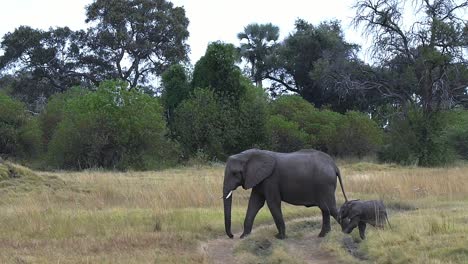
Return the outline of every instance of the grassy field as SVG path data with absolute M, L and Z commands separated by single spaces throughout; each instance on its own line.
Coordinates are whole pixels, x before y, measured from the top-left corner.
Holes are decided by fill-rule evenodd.
M 34 172 L 22 167 L 7 163 L 0 166 L 0 263 L 208 263 L 206 258 L 199 249 L 201 242 L 224 235 L 221 189 L 224 167 L 220 165 L 187 167 L 156 172 L 128 172 L 124 173 L 99 171 L 69 172 Z M 367 240 L 361 242 L 355 231 L 351 236 L 356 257 L 348 253 L 343 241 L 350 237 L 339 232 L 339 227 L 334 223 L 332 232 L 320 246 L 344 262 L 366 261 L 373 263 L 468 263 L 468 165 L 460 165 L 449 168 L 424 169 L 362 163 L 340 164 L 346 190 L 350 199 L 382 198 L 390 209 L 390 219 L 393 229 L 379 230 L 369 228 Z M 239 231 L 244 217 L 249 191 L 238 190 L 234 193 L 233 216 L 233 229 Z M 284 213 L 288 219 L 319 215 L 319 210 L 284 205 Z M 280 255 L 279 262 L 296 262 L 284 248 L 279 247 L 269 252 L 274 256 Z M 268 210 L 263 208 L 257 217 L 255 224 L 273 223 Z M 318 229 L 296 227 L 287 225 L 295 236 L 305 232 L 318 233 Z M 275 243 L 272 232 L 261 231 L 250 240 L 245 240 L 246 244 L 263 235 Z M 342 193 L 337 189 L 337 196 L 342 204 Z M 253 256 L 247 262 L 256 262 Z M 242 245 L 237 252 L 242 255 Z

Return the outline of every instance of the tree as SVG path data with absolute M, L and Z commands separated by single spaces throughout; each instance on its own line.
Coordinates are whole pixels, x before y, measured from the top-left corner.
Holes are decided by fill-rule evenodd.
M 239 59 L 239 55 L 233 44 L 227 44 L 220 42 L 214 42 L 208 45 L 206 52 L 195 65 L 193 74 L 192 87 L 195 88 L 209 88 L 216 92 L 219 95 L 225 97 L 233 97 L 234 100 L 238 100 L 245 90 L 245 87 L 241 85 L 241 71 L 235 64 Z
M 39 127 L 36 120 L 26 111 L 25 105 L 21 102 L 13 99 L 0 91 L 0 159 L 2 155 L 19 158 L 30 158 L 38 154 L 41 150 L 41 135 Z
M 173 120 L 174 110 L 181 102 L 189 97 L 191 90 L 186 70 L 182 65 L 178 64 L 172 66 L 162 74 L 162 87 L 163 89 L 161 99 L 162 97 L 162 102 L 165 108 L 165 114 L 167 120 L 170 126 Z
M 183 148 L 187 157 L 192 156 L 200 151 L 210 158 L 224 160 L 229 155 L 237 153 L 250 148 L 263 146 L 266 140 L 266 122 L 267 116 L 266 99 L 262 90 L 257 88 L 251 84 L 249 80 L 245 79 L 241 81 L 246 87 L 245 92 L 238 101 L 231 101 L 229 97 L 223 97 L 219 95 L 211 89 L 205 88 L 197 88 L 190 97 L 182 102 L 175 110 L 174 128 L 177 140 L 179 141 Z
M 262 82 L 265 78 L 266 66 L 266 62 L 267 58 L 275 47 L 277 43 L 276 43 L 279 37 L 279 28 L 270 23 L 266 24 L 261 24 L 253 23 L 255 24 L 250 24 L 245 27 L 243 32 L 237 34 L 237 38 L 241 41 L 240 48 L 240 54 L 249 62 L 250 66 L 249 73 L 250 77 L 258 88 L 262 86 Z
M 451 109 L 458 105 L 467 106 L 468 66 L 466 57 L 468 45 L 466 34 L 467 22 L 462 18 L 468 7 L 468 2 L 451 0 L 419 0 L 414 2 L 417 21 L 411 25 L 404 25 L 403 20 L 406 7 L 405 1 L 389 0 L 358 0 L 355 6 L 356 14 L 353 24 L 364 27 L 364 33 L 372 37 L 374 45 L 373 50 L 376 60 L 375 71 L 369 74 L 369 79 L 361 88 L 378 91 L 382 97 L 388 98 L 396 110 L 393 117 L 387 118 L 388 132 L 387 141 L 380 157 L 385 160 L 417 164 L 426 166 L 443 164 L 450 161 L 448 145 L 443 138 L 443 131 L 447 124 L 440 112 L 445 109 Z M 410 138 L 417 140 L 409 144 L 401 144 Z M 406 135 L 402 140 L 401 135 Z
M 39 30 L 25 26 L 21 26 L 11 33 L 7 33 L 2 39 L 1 46 L 5 53 L 0 57 L 0 72 L 6 74 L 11 73 L 9 84 L 12 94 L 27 103 L 32 104 L 38 99 L 42 97 L 47 98 L 51 95 L 57 92 L 62 92 L 74 85 L 90 83 L 96 84 L 103 79 L 99 77 L 99 72 L 89 73 L 80 60 L 84 36 L 82 31 L 74 32 L 67 27 L 59 28 L 51 28 L 47 31 Z
M 350 84 L 353 76 L 348 73 L 348 70 L 360 65 L 361 62 L 356 59 L 355 56 L 358 46 L 346 42 L 340 25 L 337 21 L 325 22 L 317 26 L 314 26 L 299 18 L 295 25 L 295 32 L 291 33 L 278 47 L 272 55 L 268 63 L 269 66 L 266 78 L 274 82 L 270 90 L 275 94 L 280 94 L 287 91 L 296 93 L 319 108 L 324 105 L 334 103 L 334 107 L 340 103 L 335 98 L 343 98 L 347 89 L 347 84 Z
M 162 74 L 171 65 L 188 60 L 187 55 L 189 49 L 186 43 L 189 33 L 187 29 L 189 22 L 182 7 L 174 7 L 172 3 L 165 0 L 96 0 L 86 8 L 87 22 L 95 24 L 89 30 L 89 60 L 93 60 L 98 64 L 108 67 L 115 67 L 117 77 L 128 82 L 131 89 L 139 85 L 147 84 L 151 76 Z
M 468 99 L 466 90 L 468 82 L 467 54 L 468 42 L 466 37 L 467 23 L 463 16 L 468 7 L 468 2 L 451 0 L 421 0 L 415 1 L 417 22 L 410 26 L 403 24 L 403 16 L 406 2 L 394 0 L 358 0 L 355 6 L 356 14 L 354 21 L 355 26 L 363 25 L 365 34 L 373 37 L 373 50 L 379 70 L 371 76 L 363 89 L 375 89 L 383 96 L 390 98 L 404 109 L 408 109 L 408 104 L 422 107 L 424 115 L 429 115 L 442 109 L 449 109 L 461 104 L 465 105 Z
M 77 169 L 99 167 L 117 169 L 141 169 L 160 168 L 168 165 L 167 162 L 171 162 L 177 158 L 177 152 L 173 145 L 164 137 L 166 129 L 161 106 L 159 100 L 134 89 L 128 91 L 128 84 L 123 81 L 107 81 L 100 84 L 97 91 L 87 93 L 82 96 L 75 96 L 65 102 L 65 110 L 48 146 L 48 162 L 52 167 L 67 169 Z

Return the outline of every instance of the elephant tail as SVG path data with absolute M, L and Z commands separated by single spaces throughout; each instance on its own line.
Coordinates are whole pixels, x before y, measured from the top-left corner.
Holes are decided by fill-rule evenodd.
M 338 178 L 342 191 L 343 194 L 345 199 L 345 202 L 348 202 L 348 198 L 347 197 L 343 186 L 341 174 L 338 168 L 336 166 L 336 174 Z

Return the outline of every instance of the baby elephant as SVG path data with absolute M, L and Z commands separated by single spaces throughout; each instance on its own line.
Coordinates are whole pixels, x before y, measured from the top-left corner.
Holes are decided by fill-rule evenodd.
M 352 200 L 344 203 L 339 210 L 338 215 L 338 222 L 340 223 L 343 232 L 348 234 L 351 233 L 354 228 L 358 227 L 361 239 L 365 239 L 365 234 L 366 224 L 369 224 L 375 227 L 384 228 L 385 219 L 391 228 L 390 224 L 388 221 L 387 213 L 384 205 L 382 201 L 372 200 L 367 201 L 363 200 Z

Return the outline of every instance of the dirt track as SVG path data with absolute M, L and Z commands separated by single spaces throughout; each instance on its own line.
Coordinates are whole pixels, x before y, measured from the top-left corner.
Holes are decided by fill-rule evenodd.
M 329 263 L 340 263 L 332 255 L 320 248 L 320 244 L 322 239 L 317 237 L 319 229 L 313 229 L 300 236 L 292 236 L 284 240 L 285 247 L 288 254 L 292 255 L 297 259 L 304 263 L 312 263 L 316 264 Z M 210 263 L 219 263 L 228 264 L 243 263 L 234 253 L 234 249 L 244 240 L 239 240 L 239 234 L 236 234 L 234 239 L 230 239 L 225 236 L 202 243 L 200 249 Z M 310 220 L 319 221 L 319 218 L 301 218 L 289 221 L 286 223 L 287 227 L 293 224 L 298 224 L 304 226 L 298 228 L 305 228 Z M 273 223 L 269 225 L 263 225 L 255 227 L 251 236 L 263 229 L 272 229 L 272 238 L 276 231 Z M 256 246 L 261 250 L 264 245 L 260 244 Z

